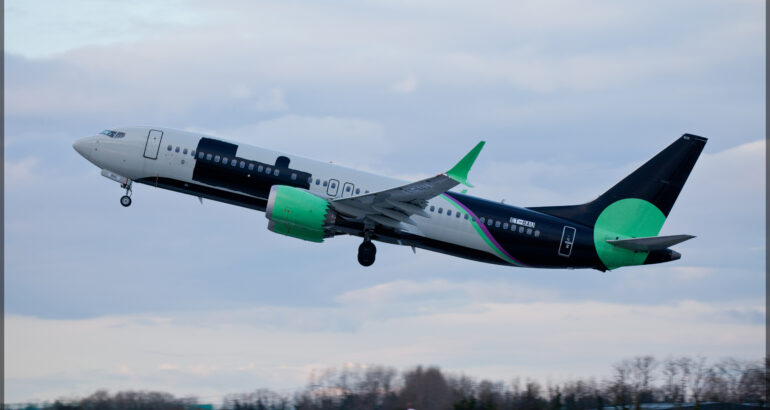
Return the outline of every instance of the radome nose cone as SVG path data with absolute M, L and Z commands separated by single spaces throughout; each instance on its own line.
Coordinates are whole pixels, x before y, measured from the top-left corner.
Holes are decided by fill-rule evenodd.
M 85 141 L 85 137 L 77 140 L 73 143 L 73 147 L 81 156 L 86 157 L 88 143 Z

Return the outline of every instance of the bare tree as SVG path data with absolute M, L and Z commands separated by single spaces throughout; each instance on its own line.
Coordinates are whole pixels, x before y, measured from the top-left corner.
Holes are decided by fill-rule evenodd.
M 637 410 L 641 409 L 641 404 L 653 401 L 651 385 L 654 379 L 654 373 L 657 363 L 652 356 L 647 355 L 645 356 L 638 356 L 632 359 L 628 364 L 630 366 L 629 377 L 629 381 L 634 405 Z
M 613 378 L 609 385 L 608 389 L 614 405 L 620 409 L 627 410 L 632 400 L 631 387 L 629 384 L 631 375 L 633 368 L 632 364 L 630 360 L 625 360 L 613 366 L 614 371 Z
M 259 389 L 254 392 L 243 394 L 234 394 L 225 396 L 222 408 L 226 410 L 287 410 L 290 406 L 290 401 L 288 397 L 277 393 L 267 389 Z
M 705 385 L 709 377 L 709 373 L 711 372 L 711 368 L 706 365 L 706 357 L 699 356 L 689 361 L 690 367 L 688 382 L 688 386 L 694 402 L 695 404 L 695 410 L 700 409 L 700 405 Z
M 752 403 L 761 407 L 767 403 L 768 367 L 770 361 L 742 361 L 728 358 L 710 366 L 704 357 L 670 357 L 659 363 L 652 356 L 643 355 L 623 360 L 613 366 L 611 378 L 598 383 L 595 379 L 579 379 L 558 384 L 548 383 L 544 389 L 536 380 L 515 378 L 508 384 L 483 379 L 479 381 L 468 376 L 447 374 L 435 367 L 416 367 L 400 374 L 392 368 L 368 365 L 353 365 L 313 372 L 305 389 L 290 396 L 263 389 L 256 390 L 250 393 L 225 396 L 222 408 L 226 410 L 403 410 L 409 408 L 420 410 L 575 410 L 602 409 L 608 404 L 624 410 L 639 410 L 643 404 L 655 401 L 673 403 L 679 407 L 691 397 L 697 409 L 705 400 L 731 404 Z M 126 391 L 110 395 L 107 391 L 101 390 L 81 399 L 62 398 L 54 402 L 34 407 L 49 410 L 141 410 L 148 409 L 175 410 L 194 410 L 198 407 L 196 398 L 177 398 L 167 393 Z
M 766 369 L 762 365 L 755 363 L 747 363 L 745 367 L 738 386 L 738 398 L 740 402 L 747 403 L 758 403 L 762 405 L 766 402 L 767 394 L 765 382 L 766 380 Z
M 664 360 L 662 367 L 663 384 L 661 388 L 663 401 L 677 404 L 681 404 L 684 400 L 684 393 L 682 390 L 680 380 L 681 372 L 678 360 L 670 357 Z
M 404 385 L 400 395 L 403 403 L 407 408 L 411 407 L 417 410 L 445 410 L 450 404 L 450 394 L 449 387 L 443 375 L 439 369 L 435 367 L 424 368 L 419 366 L 412 370 L 408 371 L 403 375 Z

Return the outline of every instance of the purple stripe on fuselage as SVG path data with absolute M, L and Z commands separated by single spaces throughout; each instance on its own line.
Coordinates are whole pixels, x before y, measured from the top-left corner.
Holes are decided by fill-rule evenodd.
M 521 266 L 525 267 L 528 266 L 519 261 L 507 252 L 497 241 L 488 230 L 485 225 L 480 222 L 480 218 L 467 207 L 459 201 L 445 192 L 443 195 L 459 206 L 470 215 L 478 221 L 478 225 L 490 241 L 498 250 L 509 258 L 517 264 Z

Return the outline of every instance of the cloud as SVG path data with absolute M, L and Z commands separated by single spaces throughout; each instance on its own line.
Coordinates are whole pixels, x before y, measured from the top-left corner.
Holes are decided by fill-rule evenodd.
M 700 267 L 688 266 L 678 266 L 671 269 L 676 275 L 685 280 L 702 280 L 716 272 L 713 268 Z
M 39 168 L 39 158 L 32 156 L 15 161 L 7 160 L 4 163 L 4 173 L 6 187 L 10 188 L 28 183 L 33 183 L 38 182 L 38 177 L 36 173 L 37 168 Z
M 151 33 L 97 47 L 76 47 L 65 40 L 67 52 L 45 60 L 33 60 L 36 65 L 59 64 L 65 73 L 20 84 L 19 79 L 28 75 L 9 64 L 7 97 L 9 114 L 29 113 L 37 109 L 66 113 L 89 113 L 131 109 L 177 118 L 193 110 L 223 115 L 212 108 L 226 104 L 234 86 L 251 89 L 280 89 L 287 93 L 311 93 L 333 99 L 346 95 L 376 94 L 384 86 L 396 93 L 413 93 L 418 85 L 427 90 L 460 89 L 466 95 L 481 89 L 498 96 L 502 87 L 508 96 L 520 90 L 548 96 L 559 90 L 611 90 L 642 82 L 650 87 L 681 88 L 681 77 L 698 76 L 718 66 L 739 61 L 754 52 L 764 24 L 754 18 L 750 5 L 739 6 L 729 20 L 687 32 L 692 19 L 676 20 L 674 16 L 689 15 L 689 5 L 659 9 L 601 2 L 593 9 L 564 2 L 516 3 L 501 10 L 499 5 L 467 7 L 462 5 L 390 5 L 393 14 L 400 10 L 413 18 L 399 19 L 397 31 L 389 13 L 368 13 L 376 4 L 353 10 L 343 6 L 291 5 L 243 2 L 239 13 L 197 2 L 166 6 L 138 5 L 136 21 L 118 32 Z M 109 25 L 124 8 L 101 6 L 82 17 L 99 16 L 92 25 L 64 19 L 73 27 Z M 682 31 L 669 36 L 635 36 L 655 21 L 669 31 L 669 24 Z M 26 47 L 11 47 L 9 52 L 29 58 Z M 17 39 L 34 31 L 29 27 L 19 27 Z M 48 39 L 30 39 L 36 45 L 57 43 Z M 72 27 L 66 25 L 54 31 L 62 34 Z M 708 10 L 720 13 L 718 2 Z M 676 84 L 662 83 L 674 77 Z M 585 47 L 596 42 L 604 47 Z M 51 14 L 58 9 L 48 5 Z M 149 99 L 146 89 L 154 90 Z
M 9 0 L 5 5 L 5 11 L 9 18 L 8 24 L 9 34 L 6 44 L 6 51 L 13 53 L 20 53 L 33 58 L 44 58 L 82 47 L 97 46 L 102 47 L 119 43 L 137 41 L 165 34 L 177 27 L 197 26 L 207 21 L 207 14 L 201 10 L 189 6 L 191 2 L 184 0 L 176 0 L 160 3 L 144 0 L 126 4 L 108 4 L 91 0 L 75 0 L 64 6 L 58 2 L 49 0 L 29 3 L 17 0 Z M 45 31 L 39 28 L 46 27 Z
M 289 108 L 285 98 L 283 90 L 276 88 L 271 88 L 264 94 L 255 99 L 253 106 L 254 109 L 259 112 L 276 112 L 287 111 Z
M 392 92 L 404 94 L 409 94 L 415 91 L 417 87 L 418 83 L 417 78 L 413 73 L 409 73 L 406 77 L 392 84 L 390 88 Z
M 371 164 L 393 149 L 383 126 L 377 122 L 358 118 L 327 116 L 320 117 L 286 114 L 275 118 L 234 128 L 224 129 L 214 134 L 222 136 L 231 136 L 232 139 L 249 143 L 259 146 L 267 145 L 276 150 L 298 154 L 358 167 L 365 170 L 371 167 Z
M 417 282 L 409 280 L 401 280 L 378 284 L 371 287 L 344 292 L 334 299 L 343 305 L 343 309 L 349 309 L 362 317 L 378 317 L 389 318 L 407 316 L 428 315 L 462 310 L 480 300 L 492 303 L 497 301 L 510 303 L 516 301 L 554 300 L 557 296 L 556 292 L 507 283 L 484 282 L 478 281 L 458 282 L 436 279 Z
M 154 321 L 151 316 L 137 315 L 63 321 L 12 315 L 6 317 L 7 349 L 15 353 L 7 358 L 6 379 L 10 402 L 20 401 L 39 380 L 59 374 L 83 381 L 80 386 L 84 390 L 100 388 L 118 389 L 124 385 L 124 377 L 132 377 L 136 388 L 164 389 L 176 394 L 195 394 L 189 386 L 201 383 L 212 387 L 213 395 L 262 386 L 288 390 L 304 385 L 311 369 L 350 363 L 378 363 L 402 368 L 420 363 L 439 365 L 446 369 L 494 379 L 506 379 L 520 374 L 544 380 L 566 378 L 563 360 L 581 357 L 582 376 L 605 376 L 612 362 L 644 351 L 661 357 L 670 354 L 703 354 L 709 357 L 733 356 L 755 360 L 764 353 L 764 308 L 761 303 L 754 305 L 701 303 L 687 300 L 673 305 L 647 306 L 592 302 L 573 303 L 551 302 L 490 302 L 474 296 L 468 305 L 458 309 L 392 318 L 362 315 L 359 330 L 353 332 L 330 329 L 299 329 L 262 320 L 221 311 L 174 314 L 172 322 Z M 292 315 L 328 316 L 331 322 L 356 315 L 356 310 L 367 309 L 368 301 L 347 296 L 343 308 L 298 308 Z M 191 316 L 219 317 L 216 326 L 195 326 Z M 420 284 L 399 282 L 391 285 L 408 293 Z M 52 391 L 40 390 L 39 397 L 54 398 Z M 700 340 L 694 351 L 692 339 Z M 254 376 L 243 379 L 244 371 Z M 130 372 L 123 366 L 130 361 Z M 266 307 L 268 313 L 277 308 Z

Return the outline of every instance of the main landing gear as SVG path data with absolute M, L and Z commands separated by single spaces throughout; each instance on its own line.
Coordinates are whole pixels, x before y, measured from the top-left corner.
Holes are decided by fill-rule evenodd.
M 358 249 L 358 261 L 361 265 L 366 267 L 370 266 L 374 263 L 376 254 L 376 247 L 372 242 L 370 238 L 371 234 L 370 232 L 365 232 L 364 240 Z
M 122 206 L 126 207 L 130 206 L 132 202 L 131 197 L 132 191 L 131 186 L 132 182 L 128 181 L 127 183 L 121 184 L 121 188 L 125 188 L 126 190 L 126 194 L 120 198 L 120 202 Z

